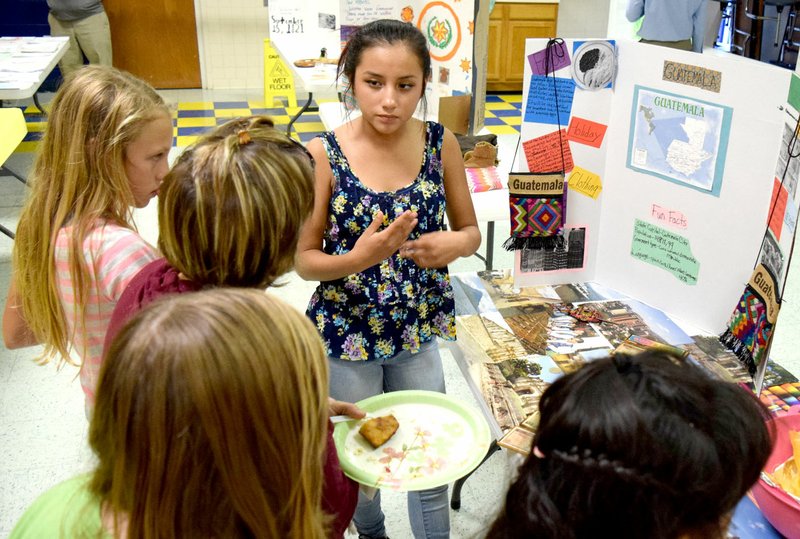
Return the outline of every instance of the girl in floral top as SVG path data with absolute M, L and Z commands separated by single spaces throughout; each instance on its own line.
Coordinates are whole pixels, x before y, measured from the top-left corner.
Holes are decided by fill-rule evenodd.
M 465 177 L 463 162 L 455 136 L 438 123 L 420 121 L 412 117 L 432 71 L 425 37 L 413 25 L 392 20 L 379 20 L 363 26 L 350 40 L 339 61 L 339 76 L 344 75 L 363 115 L 309 143 L 308 148 L 316 160 L 316 187 L 314 212 L 301 231 L 296 264 L 297 271 L 304 279 L 320 281 L 306 311 L 324 338 L 330 359 L 331 397 L 352 402 L 384 392 L 409 389 L 444 391 L 443 371 L 435 338 L 455 339 L 454 300 L 446 265 L 459 257 L 474 254 L 481 240 Z M 415 537 L 449 537 L 447 490 L 446 486 L 409 494 L 409 515 Z M 360 537 L 384 537 L 386 533 L 379 492 L 371 500 L 362 495 L 354 518 Z

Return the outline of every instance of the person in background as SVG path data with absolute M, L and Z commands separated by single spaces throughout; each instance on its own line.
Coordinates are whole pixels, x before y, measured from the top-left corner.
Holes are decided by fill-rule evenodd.
M 445 392 L 444 375 L 436 338 L 455 339 L 455 305 L 447 265 L 460 257 L 472 255 L 480 244 L 480 235 L 468 188 L 460 148 L 454 135 L 437 122 L 425 122 L 412 118 L 431 75 L 431 61 L 425 36 L 413 25 L 396 20 L 378 20 L 360 27 L 341 54 L 338 72 L 345 76 L 362 115 L 312 141 L 308 147 L 316 161 L 316 198 L 313 214 L 301 231 L 296 260 L 297 273 L 304 279 L 320 281 L 306 311 L 326 341 L 331 369 L 331 396 L 350 403 L 385 392 L 410 389 Z M 449 507 L 446 485 L 408 494 L 409 517 L 414 537 L 441 538 L 449 537 Z M 386 536 L 379 491 L 371 500 L 361 495 L 354 519 L 360 537 L 377 538 Z
M 292 268 L 299 230 L 312 211 L 314 196 L 314 162 L 304 147 L 273 127 L 272 120 L 262 115 L 230 120 L 203 136 L 181 154 L 161 185 L 158 203 L 159 247 L 164 256 L 144 267 L 130 282 L 120 297 L 112 314 L 105 340 L 106 352 L 125 322 L 149 303 L 163 296 L 192 293 L 202 289 L 227 286 L 231 287 L 264 289 Z M 343 475 L 329 426 L 324 466 L 323 510 L 335 517 L 330 526 L 330 537 L 342 537 L 353 515 L 356 505 L 358 488 L 356 483 Z M 331 413 L 363 417 L 364 413 L 351 404 L 331 400 Z
M 703 49 L 706 30 L 707 6 L 708 0 L 629 0 L 626 10 L 626 17 L 630 22 L 634 22 L 644 16 L 639 33 L 642 43 L 647 43 L 701 53 Z
M 175 538 L 237 537 L 307 539 L 327 538 L 329 520 L 320 505 L 323 480 L 322 463 L 326 445 L 328 374 L 325 350 L 312 324 L 296 309 L 273 296 L 251 289 L 217 289 L 163 299 L 142 310 L 123 328 L 111 346 L 98 385 L 97 406 L 90 425 L 89 443 L 97 458 L 96 468 L 87 476 L 77 476 L 52 488 L 33 503 L 10 534 L 13 539 L 54 537 Z
M 618 355 L 596 361 L 555 381 L 544 393 L 539 404 L 540 422 L 533 440 L 533 448 L 508 491 L 505 504 L 487 537 L 495 539 L 526 537 L 576 539 L 604 537 L 666 539 L 723 539 L 735 506 L 758 477 L 771 452 L 772 438 L 766 424 L 768 412 L 752 393 L 736 385 L 712 378 L 700 368 L 662 352 L 645 352 L 634 356 Z
M 65 77 L 84 65 L 84 56 L 90 64 L 112 66 L 112 45 L 109 21 L 101 0 L 46 0 L 49 9 L 48 20 L 52 36 L 69 36 L 69 48 L 59 62 L 60 73 Z
M 168 169 L 168 156 L 173 140 L 172 116 L 163 100 L 147 83 L 125 72 L 103 66 L 87 66 L 69 75 L 55 96 L 30 179 L 30 190 L 19 219 L 13 253 L 13 272 L 3 316 L 3 340 L 9 349 L 44 343 L 44 362 L 54 357 L 70 363 L 72 351 L 80 363 L 80 381 L 85 394 L 87 416 L 93 407 L 95 383 L 100 369 L 104 339 L 115 304 L 130 280 L 146 265 L 157 258 L 156 250 L 138 235 L 133 222 L 132 207 L 144 208 L 155 195 Z

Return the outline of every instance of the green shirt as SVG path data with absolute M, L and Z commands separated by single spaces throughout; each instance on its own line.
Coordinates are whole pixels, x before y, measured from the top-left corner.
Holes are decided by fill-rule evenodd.
M 90 475 L 81 475 L 65 481 L 55 486 L 43 494 L 28 508 L 11 533 L 10 539 L 68 538 L 85 537 L 96 537 L 111 538 L 109 534 L 102 531 L 99 502 L 89 493 L 87 486 Z

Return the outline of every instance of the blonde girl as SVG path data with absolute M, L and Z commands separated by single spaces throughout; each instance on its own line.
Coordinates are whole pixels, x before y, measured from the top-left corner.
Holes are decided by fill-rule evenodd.
M 122 330 L 111 347 L 102 369 L 89 439 L 99 463 L 89 478 L 82 476 L 63 482 L 40 497 L 20 520 L 10 537 L 57 537 L 61 530 L 65 536 L 162 537 L 239 537 L 321 539 L 326 536 L 326 518 L 321 510 L 322 462 L 326 441 L 328 371 L 323 347 L 312 325 L 299 311 L 274 297 L 252 289 L 217 289 L 166 298 L 140 311 Z
M 168 110 L 160 96 L 145 82 L 111 67 L 87 66 L 70 75 L 55 96 L 30 180 L 31 191 L 21 213 L 13 255 L 13 274 L 3 318 L 3 335 L 6 347 L 15 348 L 40 343 L 44 345 L 44 362 L 56 355 L 60 361 L 70 361 L 70 350 L 74 350 L 81 365 L 80 377 L 89 409 L 93 401 L 107 324 L 119 295 L 133 276 L 156 257 L 156 251 L 137 235 L 132 220 L 131 207 L 144 207 L 156 193 L 168 168 L 167 156 L 172 144 L 172 124 Z
M 413 25 L 392 20 L 379 20 L 363 26 L 352 36 L 340 58 L 339 75 L 345 75 L 362 115 L 337 129 L 311 141 L 308 147 L 316 162 L 316 189 L 314 213 L 301 232 L 295 269 L 304 279 L 321 281 L 309 303 L 307 313 L 326 341 L 331 371 L 331 397 L 351 403 L 388 390 L 423 389 L 444 392 L 444 377 L 435 337 L 455 339 L 454 300 L 446 265 L 459 257 L 472 255 L 480 244 L 480 235 L 466 182 L 463 161 L 455 136 L 436 122 L 422 122 L 412 117 L 432 72 L 425 36 Z M 446 486 L 409 494 L 409 516 L 415 537 L 443 538 L 450 536 Z M 378 538 L 386 535 L 379 493 L 371 500 L 361 497 L 354 519 L 360 536 Z

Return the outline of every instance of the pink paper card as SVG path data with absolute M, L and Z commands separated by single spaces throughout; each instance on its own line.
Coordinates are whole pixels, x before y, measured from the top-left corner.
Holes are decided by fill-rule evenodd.
M 570 172 L 574 167 L 573 159 L 566 134 L 566 130 L 562 128 L 560 132 L 555 131 L 546 135 L 523 142 L 523 146 L 530 173 L 559 171 Z
M 570 122 L 567 133 L 567 138 L 572 141 L 598 148 L 601 146 L 608 126 L 575 116 L 573 116 Z

